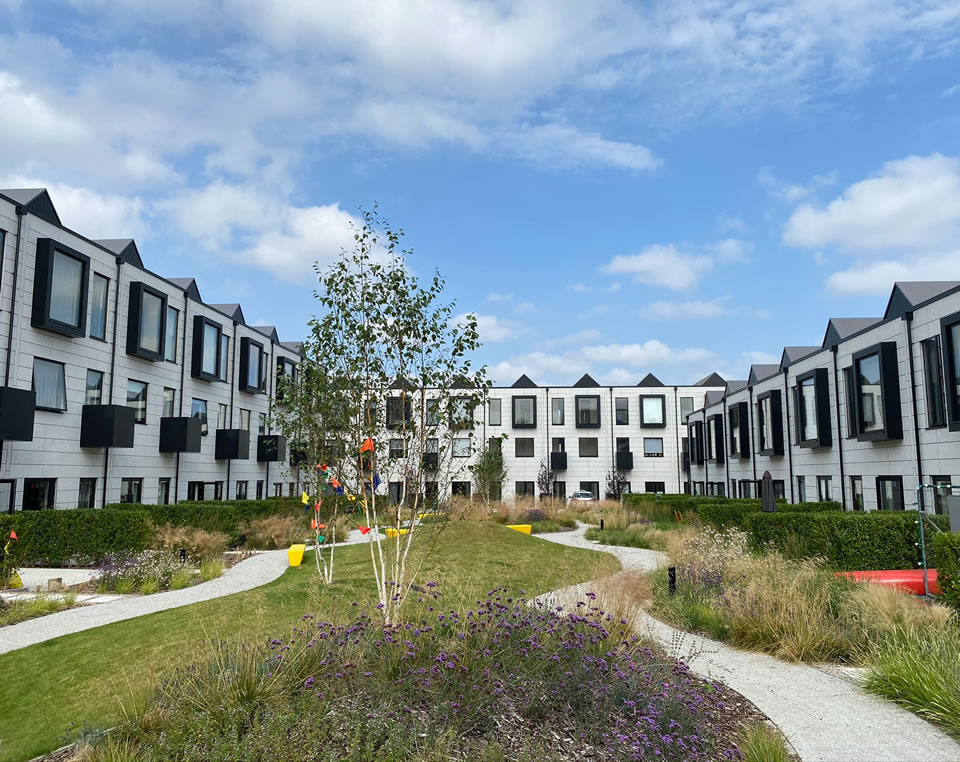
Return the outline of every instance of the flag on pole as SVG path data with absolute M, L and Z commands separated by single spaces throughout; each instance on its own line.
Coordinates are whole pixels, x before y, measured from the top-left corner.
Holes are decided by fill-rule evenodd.
M 373 490 L 376 491 L 380 485 L 381 481 L 378 474 L 374 473 L 373 486 Z
M 366 535 L 370 532 L 370 528 L 365 526 L 360 526 L 359 528 L 361 532 L 362 535 Z
M 11 531 L 10 534 L 10 539 L 15 540 L 19 539 L 15 531 Z
M 360 451 L 361 453 L 369 451 L 369 452 L 373 452 L 375 448 L 374 443 L 372 439 L 368 437 L 364 441 L 361 446 Z
M 309 498 L 307 491 L 303 491 L 302 494 L 302 503 L 306 505 L 308 505 L 310 501 Z

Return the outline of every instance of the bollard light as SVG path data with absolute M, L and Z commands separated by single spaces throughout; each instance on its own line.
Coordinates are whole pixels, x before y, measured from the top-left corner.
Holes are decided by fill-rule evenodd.
M 184 548 L 180 548 L 179 553 L 180 560 L 181 564 L 185 563 L 186 559 L 186 549 Z
M 668 589 L 669 595 L 674 596 L 676 593 L 676 567 L 671 565 L 668 569 Z

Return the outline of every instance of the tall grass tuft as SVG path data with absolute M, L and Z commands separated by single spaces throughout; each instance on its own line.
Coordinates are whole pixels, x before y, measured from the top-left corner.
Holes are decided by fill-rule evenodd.
M 783 736 L 776 730 L 765 723 L 757 723 L 750 725 L 743 730 L 739 739 L 739 744 L 743 762 L 791 762 L 791 756 L 785 744 Z
M 200 571 L 200 575 L 202 582 L 207 582 L 217 578 L 223 575 L 224 569 L 223 562 L 219 559 L 208 559 L 201 564 Z

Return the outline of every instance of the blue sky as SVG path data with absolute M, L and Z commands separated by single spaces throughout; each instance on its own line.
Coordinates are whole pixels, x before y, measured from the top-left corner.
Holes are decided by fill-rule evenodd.
M 960 7 L 955 0 L 728 0 L 627 2 L 547 0 L 482 3 L 453 0 L 285 0 L 126 0 L 0 0 L 0 187 L 46 185 L 66 225 L 92 237 L 135 237 L 148 267 L 167 277 L 195 276 L 207 302 L 241 302 L 249 322 L 274 322 L 283 339 L 297 339 L 313 311 L 311 264 L 328 260 L 351 241 L 349 221 L 374 202 L 406 232 L 418 272 L 440 268 L 461 311 L 478 313 L 485 343 L 480 358 L 503 385 L 525 372 L 542 384 L 570 384 L 587 370 L 604 383 L 635 383 L 650 370 L 667 383 L 690 383 L 715 369 L 730 378 L 746 377 L 751 362 L 777 361 L 783 344 L 819 344 L 828 317 L 881 315 L 894 280 L 960 279 Z

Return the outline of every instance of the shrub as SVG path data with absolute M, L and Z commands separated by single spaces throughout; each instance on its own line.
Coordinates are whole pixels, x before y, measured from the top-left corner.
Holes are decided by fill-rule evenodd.
M 665 532 L 652 528 L 638 528 L 634 526 L 623 529 L 602 529 L 591 527 L 585 532 L 585 539 L 593 541 L 597 541 L 605 545 L 611 545 L 645 549 L 666 550 Z
M 202 564 L 200 570 L 200 577 L 202 582 L 207 582 L 222 576 L 224 571 L 223 562 L 218 559 L 207 559 Z
M 933 547 L 938 575 L 938 582 L 943 600 L 956 609 L 960 609 L 960 533 L 941 531 L 933 539 Z
M 263 518 L 251 520 L 240 525 L 240 531 L 246 538 L 246 547 L 252 549 L 275 549 L 284 548 L 294 543 L 303 542 L 310 531 L 303 518 L 292 516 L 274 515 Z
M 170 586 L 170 590 L 179 590 L 190 586 L 193 580 L 193 573 L 186 569 L 178 569 L 173 575 L 171 579 Z
M 876 511 L 864 512 L 821 511 L 815 512 L 750 513 L 743 522 L 755 548 L 770 547 L 781 549 L 789 545 L 794 553 L 801 552 L 805 556 L 822 558 L 840 570 L 915 569 L 921 564 L 918 540 L 917 514 L 913 512 Z M 935 516 L 931 519 L 940 527 L 947 523 L 945 517 Z M 934 554 L 928 550 L 928 564 L 934 567 Z
M 189 527 L 167 524 L 156 530 L 154 544 L 157 548 L 175 551 L 185 549 L 191 562 L 199 563 L 205 559 L 221 556 L 228 546 L 230 538 L 225 533 Z
M 92 565 L 110 554 L 138 552 L 150 546 L 153 535 L 153 528 L 146 512 L 135 510 L 51 510 L 19 512 L 0 516 L 0 536 L 9 536 L 10 531 L 15 531 L 19 538 L 14 544 L 18 563 L 29 566 L 60 567 L 74 565 Z
M 99 566 L 98 590 L 102 584 L 107 590 L 114 589 L 119 593 L 128 580 L 132 587 L 142 587 L 146 582 L 149 588 L 155 581 L 158 589 L 169 589 L 174 574 L 182 568 L 178 553 L 166 550 L 145 550 L 135 555 L 118 555 L 105 557 Z
M 753 499 L 723 500 L 696 504 L 696 511 L 701 520 L 720 529 L 731 527 L 746 528 L 746 517 L 755 512 L 761 512 L 762 501 Z M 777 508 L 777 513 L 809 513 L 829 511 L 838 513 L 844 509 L 839 502 L 830 501 L 826 502 L 812 502 L 796 504 L 778 503 Z

